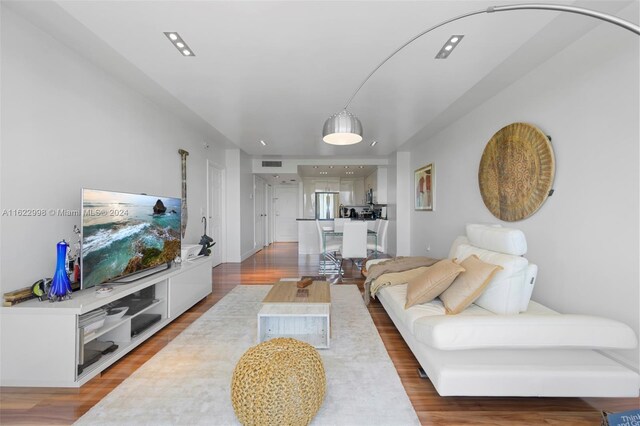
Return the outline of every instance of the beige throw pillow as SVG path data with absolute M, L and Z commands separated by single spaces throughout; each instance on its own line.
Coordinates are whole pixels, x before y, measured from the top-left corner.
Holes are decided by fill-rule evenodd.
M 464 268 L 465 272 L 461 273 L 455 280 L 440 296 L 446 310 L 446 314 L 457 314 L 461 312 L 473 303 L 482 293 L 496 273 L 503 267 L 483 262 L 475 255 L 471 255 L 459 264 Z
M 409 280 L 407 287 L 407 295 L 405 309 L 417 304 L 425 303 L 431 301 L 445 290 L 456 278 L 465 269 L 450 259 L 444 259 L 427 268 L 424 272 Z

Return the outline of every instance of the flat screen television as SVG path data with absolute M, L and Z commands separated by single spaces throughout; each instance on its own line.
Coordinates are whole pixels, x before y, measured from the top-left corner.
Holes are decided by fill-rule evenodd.
M 105 283 L 130 282 L 169 267 L 171 261 L 181 254 L 181 200 L 177 198 L 136 194 L 89 189 L 82 189 L 81 288 L 85 289 Z

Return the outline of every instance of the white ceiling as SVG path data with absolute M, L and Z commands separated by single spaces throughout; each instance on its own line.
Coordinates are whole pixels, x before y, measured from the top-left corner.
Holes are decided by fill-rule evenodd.
M 526 57 L 520 49 L 558 17 L 558 12 L 527 11 L 485 14 L 464 19 L 435 30 L 406 48 L 379 70 L 357 95 L 349 108 L 363 122 L 365 142 L 352 147 L 333 147 L 321 142 L 322 124 L 329 115 L 340 110 L 353 92 L 370 71 L 393 50 L 412 36 L 445 19 L 467 12 L 505 3 L 481 1 L 294 1 L 284 2 L 262 1 L 98 1 L 58 1 L 59 5 L 75 19 L 189 109 L 246 152 L 253 155 L 367 157 L 386 155 L 394 151 L 419 131 L 449 113 L 464 114 L 459 102 L 475 89 L 474 100 L 476 104 L 495 94 L 495 90 L 477 90 L 488 77 L 516 51 L 520 57 Z M 196 57 L 182 57 L 164 35 L 163 31 L 177 31 L 195 53 Z M 465 38 L 447 60 L 433 58 L 451 34 L 464 34 Z M 529 70 L 527 66 L 510 66 L 501 76 L 506 84 Z M 567 45 L 567 40 L 545 40 L 546 57 Z M 587 18 L 578 17 L 563 21 L 564 30 L 574 21 L 579 23 Z M 627 2 L 607 2 L 618 9 Z M 258 143 L 261 138 L 269 143 L 265 148 Z M 372 140 L 379 141 L 375 147 L 369 146 Z

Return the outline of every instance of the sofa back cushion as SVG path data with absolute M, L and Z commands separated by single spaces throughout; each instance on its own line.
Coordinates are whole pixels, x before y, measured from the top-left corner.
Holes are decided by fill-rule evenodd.
M 466 224 L 466 233 L 470 245 L 499 253 L 521 256 L 527 253 L 527 245 L 525 235 L 521 230 L 502 227 L 498 225 L 470 224 Z
M 526 309 L 524 301 L 526 295 L 524 291 L 525 281 L 527 275 L 528 259 L 518 256 L 505 254 L 480 248 L 467 244 L 460 244 L 456 250 L 456 258 L 463 261 L 472 255 L 476 255 L 482 261 L 490 264 L 499 266 L 503 268 L 495 274 L 482 293 L 474 302 L 478 305 L 497 314 L 516 314 Z M 530 298 L 530 292 L 527 297 Z

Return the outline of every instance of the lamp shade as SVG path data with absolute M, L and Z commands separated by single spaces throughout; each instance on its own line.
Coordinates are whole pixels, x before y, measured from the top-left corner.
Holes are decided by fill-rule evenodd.
M 362 124 L 358 118 L 345 109 L 340 112 L 333 115 L 326 120 L 323 127 L 323 138 L 324 142 L 334 145 L 351 145 L 361 142 L 363 133 Z

